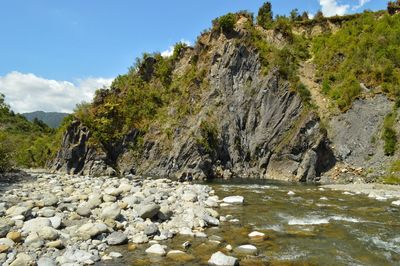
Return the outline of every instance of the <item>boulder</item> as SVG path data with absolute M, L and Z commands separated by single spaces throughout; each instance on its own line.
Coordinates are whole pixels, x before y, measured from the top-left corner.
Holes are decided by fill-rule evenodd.
M 224 203 L 233 204 L 242 204 L 244 201 L 244 197 L 242 196 L 228 196 L 230 197 L 225 197 L 223 200 Z
M 159 244 L 155 244 L 153 245 L 147 249 L 146 250 L 145 252 L 149 254 L 151 254 L 163 256 L 167 253 L 166 252 L 164 248 L 164 247 Z
M 223 253 L 219 251 L 212 255 L 208 262 L 209 265 L 216 266 L 235 266 L 239 265 L 238 260 L 237 258 L 230 256 L 228 256 Z
M 120 214 L 121 213 L 121 209 L 118 204 L 119 203 L 113 203 L 113 204 L 103 209 L 101 214 L 101 218 L 105 220 L 107 219 L 111 219 L 115 220 Z
M 158 214 L 159 210 L 160 210 L 160 206 L 155 204 L 149 204 L 147 205 L 140 205 L 137 209 L 138 214 L 141 218 L 146 219 L 148 218 L 151 219 Z
M 234 252 L 239 254 L 250 255 L 257 255 L 258 251 L 256 247 L 252 245 L 241 245 L 234 249 Z
M 120 232 L 112 232 L 106 239 L 107 243 L 110 245 L 121 245 L 126 243 L 128 239 L 127 240 L 127 236 L 124 233 Z

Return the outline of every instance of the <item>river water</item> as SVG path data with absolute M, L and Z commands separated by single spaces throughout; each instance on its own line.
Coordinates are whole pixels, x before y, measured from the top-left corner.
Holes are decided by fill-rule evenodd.
M 169 249 L 178 249 L 183 250 L 182 243 L 189 240 L 193 245 L 187 250 L 188 256 L 173 260 L 165 257 L 159 258 L 147 255 L 144 251 L 149 245 L 140 245 L 135 251 L 128 251 L 127 247 L 119 247 L 114 250 L 124 253 L 124 259 L 118 262 L 122 265 L 207 265 L 208 260 L 215 251 L 222 251 L 228 255 L 238 257 L 241 265 L 396 265 L 400 265 L 400 207 L 391 206 L 391 200 L 379 201 L 366 196 L 325 189 L 314 186 L 299 185 L 260 180 L 238 180 L 234 181 L 210 183 L 221 200 L 224 196 L 240 195 L 245 197 L 245 204 L 219 208 L 218 212 L 224 216 L 231 215 L 232 217 L 218 227 L 206 229 L 205 233 L 210 237 L 217 236 L 222 238 L 220 245 L 205 239 L 179 236 L 161 243 L 167 245 Z M 247 257 L 224 250 L 227 243 L 235 247 L 246 244 L 252 244 L 258 248 L 258 256 L 252 257 Z M 251 240 L 247 235 L 254 230 L 267 234 L 264 240 Z M 294 195 L 288 195 L 289 191 L 293 191 Z M 239 222 L 229 222 L 235 219 Z

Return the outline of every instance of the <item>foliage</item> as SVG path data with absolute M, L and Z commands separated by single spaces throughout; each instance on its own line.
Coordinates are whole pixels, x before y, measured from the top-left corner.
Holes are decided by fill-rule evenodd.
M 389 174 L 381 178 L 381 181 L 386 184 L 399 185 L 400 183 L 400 161 L 398 160 L 394 161 L 393 161 L 389 169 Z
M 324 16 L 322 11 L 320 10 L 315 14 L 314 19 L 314 20 L 319 21 L 324 19 Z
M 311 94 L 309 90 L 303 83 L 299 82 L 297 85 L 296 90 L 299 94 L 302 100 L 305 104 L 310 105 L 311 101 Z
M 235 25 L 237 21 L 237 15 L 233 13 L 229 13 L 227 14 L 222 16 L 214 20 L 213 23 L 214 28 L 224 33 L 231 33 L 234 29 Z
M 218 129 L 213 121 L 209 119 L 208 119 L 201 121 L 199 129 L 200 129 L 200 136 L 201 137 L 197 138 L 197 143 L 202 149 L 206 154 L 212 155 L 218 145 Z
M 398 1 L 389 1 L 387 6 L 387 10 L 390 15 L 394 15 L 396 12 L 400 11 L 400 0 L 396 0 Z
M 343 26 L 338 32 L 317 37 L 313 39 L 313 45 L 314 61 L 317 66 L 319 74 L 323 81 L 323 92 L 335 100 L 339 108 L 344 111 L 350 107 L 354 99 L 358 97 L 361 92 L 360 83 L 364 83 L 367 87 L 380 89 L 394 99 L 400 96 L 400 21 L 397 16 L 384 15 L 379 19 L 372 13 L 367 12 L 353 17 L 353 19 L 345 22 Z
M 396 120 L 396 116 L 397 112 L 396 111 L 387 115 L 384 121 L 382 138 L 384 141 L 384 149 L 385 155 L 389 156 L 393 156 L 396 150 L 397 140 L 397 135 L 395 130 L 394 127 Z
M 256 17 L 257 23 L 258 25 L 266 29 L 272 28 L 271 27 L 273 23 L 273 19 L 272 6 L 270 2 L 265 2 L 260 8 L 258 12 L 257 19 Z
M 36 119 L 32 122 L 30 122 L 24 117 L 11 111 L 9 106 L 4 101 L 4 95 L 0 95 L 0 158 L 0 171 L 10 170 L 11 166 L 26 167 L 44 167 L 46 163 L 56 152 L 58 139 L 54 138 L 55 134 L 55 130 L 51 129 L 41 121 Z

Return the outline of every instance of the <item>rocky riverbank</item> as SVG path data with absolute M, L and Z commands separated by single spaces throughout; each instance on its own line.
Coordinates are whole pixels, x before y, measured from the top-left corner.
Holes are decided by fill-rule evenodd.
M 0 265 L 7 265 L 73 265 L 87 265 L 102 261 L 116 261 L 112 263 L 118 264 L 118 259 L 122 254 L 108 251 L 110 246 L 128 244 L 128 249 L 135 249 L 136 245 L 150 242 L 150 248 L 145 251 L 151 256 L 166 255 L 168 248 L 157 242 L 172 238 L 177 234 L 199 237 L 208 237 L 203 231 L 206 227 L 219 225 L 221 217 L 214 208 L 219 207 L 219 200 L 210 187 L 203 185 L 176 182 L 165 179 L 144 179 L 134 176 L 122 178 L 77 176 L 31 173 L 35 180 L 21 183 L 3 193 L 0 198 Z M 230 202 L 243 202 L 243 198 L 230 197 Z M 216 254 L 213 259 L 221 259 L 223 254 Z M 173 255 L 177 253 L 183 251 L 168 251 Z

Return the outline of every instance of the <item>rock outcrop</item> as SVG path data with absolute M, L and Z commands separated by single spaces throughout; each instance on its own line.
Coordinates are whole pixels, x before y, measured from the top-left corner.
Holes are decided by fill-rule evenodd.
M 325 132 L 321 128 L 318 116 L 306 107 L 297 93 L 291 90 L 290 84 L 281 77 L 275 68 L 267 75 L 262 75 L 260 60 L 255 50 L 223 35 L 217 36 L 212 35 L 205 41 L 210 57 L 208 79 L 209 88 L 201 96 L 201 109 L 198 113 L 188 117 L 184 128 L 177 128 L 174 133 L 172 145 L 166 150 L 162 145 L 162 141 L 145 139 L 143 152 L 139 158 L 132 156 L 127 148 L 130 140 L 134 140 L 134 136 L 111 148 L 95 149 L 88 144 L 90 133 L 86 127 L 78 122 L 74 122 L 65 133 L 63 144 L 54 165 L 55 170 L 71 173 L 98 174 L 113 174 L 111 167 L 122 174 L 133 173 L 161 176 L 175 176 L 188 171 L 196 178 L 229 177 L 273 178 L 277 179 L 314 182 L 325 171 L 334 164 L 335 159 L 329 147 Z M 202 132 L 203 124 L 210 124 L 214 129 L 213 136 L 204 136 L 208 132 Z M 191 49 L 186 53 L 196 53 L 196 49 Z M 146 68 L 146 77 L 152 73 Z M 187 57 L 183 56 L 182 61 Z

